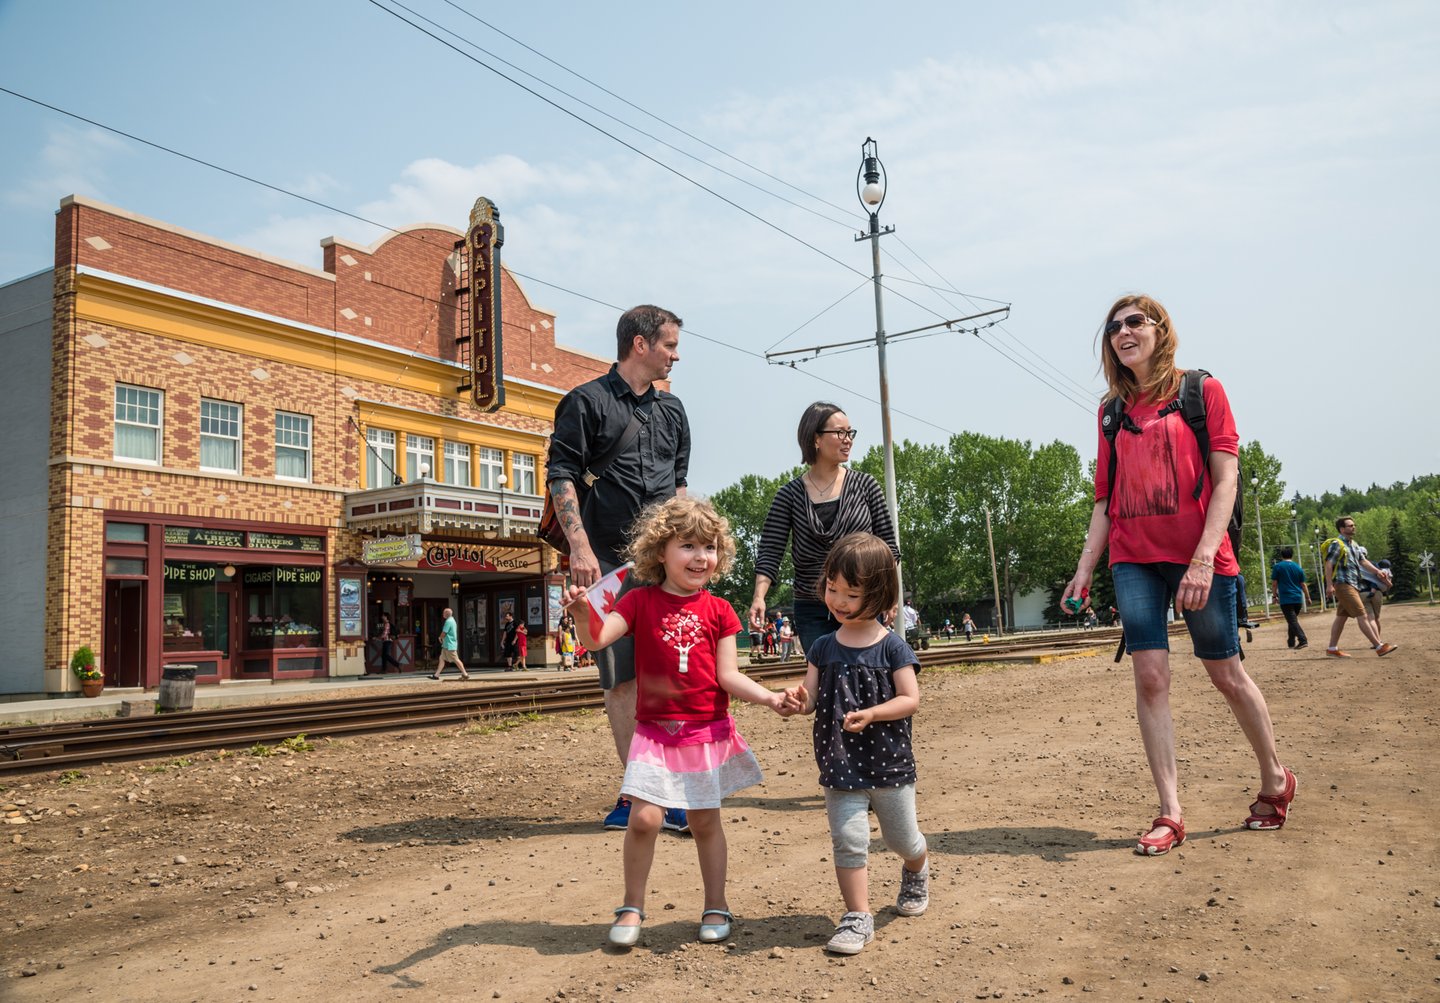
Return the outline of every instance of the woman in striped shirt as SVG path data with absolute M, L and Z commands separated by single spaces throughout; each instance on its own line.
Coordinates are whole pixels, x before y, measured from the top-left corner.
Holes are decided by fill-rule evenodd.
M 856 432 L 846 414 L 835 404 L 818 401 L 805 409 L 796 435 L 807 472 L 778 489 L 763 527 L 749 618 L 752 625 L 763 626 L 768 591 L 778 579 L 781 560 L 788 540 L 795 569 L 793 623 L 804 651 L 818 638 L 839 628 L 817 592 L 817 581 L 833 542 L 852 532 L 870 532 L 886 542 L 898 561 L 899 551 L 881 486 L 866 473 L 841 466 L 849 460 Z

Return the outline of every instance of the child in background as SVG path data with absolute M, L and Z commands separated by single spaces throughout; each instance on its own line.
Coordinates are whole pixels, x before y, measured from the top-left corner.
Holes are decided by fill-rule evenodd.
M 917 825 L 915 803 L 916 768 L 911 743 L 911 718 L 918 706 L 918 659 L 908 643 L 876 621 L 879 615 L 894 608 L 898 600 L 894 559 L 887 543 L 867 532 L 843 536 L 829 552 L 817 591 L 841 628 L 816 640 L 807 653 L 808 666 L 804 683 L 786 691 L 786 711 L 816 714 L 813 730 L 814 748 L 830 824 L 837 880 L 847 909 L 826 949 L 834 953 L 853 955 L 874 939 L 874 919 L 869 902 L 867 860 L 869 841 L 868 810 L 874 810 L 886 845 L 904 859 L 896 909 L 902 916 L 920 916 L 928 906 L 927 844 Z
M 516 670 L 525 670 L 528 650 L 528 628 L 523 620 L 516 625 Z
M 638 943 L 656 840 L 666 808 L 685 808 L 700 861 L 705 900 L 697 939 L 709 943 L 728 939 L 733 919 L 725 894 L 727 851 L 719 808 L 723 797 L 762 781 L 757 761 L 729 715 L 730 695 L 785 713 L 785 697 L 751 680 L 739 671 L 736 637 L 742 626 L 731 605 L 705 590 L 712 577 L 727 570 L 735 551 L 726 520 L 703 500 L 677 496 L 640 514 L 628 552 L 637 579 L 657 583 L 625 592 L 596 632 L 584 587 L 571 586 L 567 604 L 585 611 L 576 617 L 579 636 L 588 649 L 600 649 L 628 634 L 634 635 L 637 690 L 636 727 L 621 792 L 632 801 L 624 848 L 624 899 L 608 935 L 610 944 L 628 948 Z

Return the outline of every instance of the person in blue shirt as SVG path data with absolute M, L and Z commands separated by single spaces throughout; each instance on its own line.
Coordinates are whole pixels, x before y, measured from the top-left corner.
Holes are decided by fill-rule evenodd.
M 1279 549 L 1280 559 L 1272 565 L 1270 580 L 1273 599 L 1279 604 L 1287 623 L 1287 647 L 1299 650 L 1308 646 L 1308 639 L 1297 618 L 1304 602 L 1306 579 L 1304 569 L 1293 560 L 1294 552 L 1292 547 L 1286 546 Z

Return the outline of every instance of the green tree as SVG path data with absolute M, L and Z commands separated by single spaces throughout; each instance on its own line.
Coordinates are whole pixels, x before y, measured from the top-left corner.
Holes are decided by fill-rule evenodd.
M 944 450 L 905 443 L 896 452 L 896 467 L 901 503 L 901 545 L 907 586 L 921 603 L 958 602 L 992 596 L 993 591 L 985 519 L 986 508 L 990 509 L 1001 594 L 1010 610 L 1017 595 L 1051 587 L 1056 579 L 1069 576 L 1081 544 L 1090 509 L 1090 493 L 1076 449 L 1060 441 L 1035 447 L 1030 443 L 963 432 L 951 438 Z M 878 477 L 883 469 L 883 455 L 873 447 L 857 465 Z
M 1387 596 L 1393 601 L 1410 600 L 1418 598 L 1418 560 L 1409 548 L 1402 526 L 1401 518 L 1398 512 L 1392 516 L 1388 532 L 1388 550 L 1387 557 L 1391 562 L 1392 584 Z
M 729 522 L 736 545 L 736 555 L 729 572 L 711 582 L 710 590 L 736 606 L 742 613 L 748 608 L 753 592 L 755 569 L 764 522 L 775 494 L 782 485 L 800 475 L 804 468 L 797 468 L 772 478 L 747 473 L 737 482 L 724 488 L 710 496 L 710 501 Z M 780 570 L 781 581 L 774 583 L 767 594 L 767 602 L 772 606 L 788 605 L 793 599 L 793 563 L 787 546 Z

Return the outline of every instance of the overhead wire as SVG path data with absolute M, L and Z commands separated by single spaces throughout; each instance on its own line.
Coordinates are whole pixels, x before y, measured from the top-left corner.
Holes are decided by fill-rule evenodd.
M 675 152 L 738 182 L 803 211 L 835 224 L 849 228 L 855 225 L 852 221 L 836 220 L 819 211 L 796 202 L 709 162 L 653 134 L 642 129 L 530 72 L 462 35 L 440 24 L 398 0 L 386 0 L 443 32 L 538 83 L 555 91 L 593 111 L 662 145 Z

